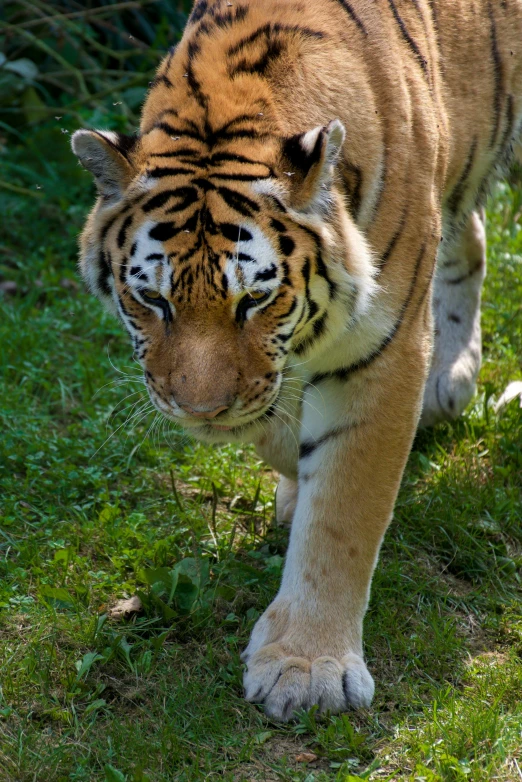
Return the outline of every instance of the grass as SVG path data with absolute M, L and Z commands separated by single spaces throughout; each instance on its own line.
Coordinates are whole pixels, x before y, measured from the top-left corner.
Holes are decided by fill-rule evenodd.
M 75 238 L 92 195 L 89 179 L 71 160 L 63 125 L 37 125 L 27 142 L 15 141 L 0 154 L 11 189 L 1 192 L 0 280 L 8 284 L 0 301 L 1 384 L 0 497 L 0 782 L 267 780 L 297 782 L 369 780 L 522 780 L 522 448 L 522 411 L 514 401 L 497 417 L 489 403 L 512 380 L 522 378 L 522 252 L 520 181 L 499 187 L 488 209 L 489 270 L 484 301 L 484 363 L 477 401 L 459 422 L 418 435 L 376 574 L 366 626 L 367 657 L 378 688 L 371 710 L 318 720 L 312 711 L 288 727 L 270 723 L 257 708 L 242 701 L 240 653 L 256 618 L 277 590 L 288 535 L 273 524 L 274 476 L 249 449 L 202 447 L 141 417 L 142 393 L 125 334 L 77 284 Z M 118 599 L 139 593 L 145 611 L 120 622 L 110 619 L 110 608 Z

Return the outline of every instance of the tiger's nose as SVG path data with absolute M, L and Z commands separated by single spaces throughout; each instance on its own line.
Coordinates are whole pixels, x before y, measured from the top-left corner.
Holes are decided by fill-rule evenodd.
M 204 418 L 211 419 L 215 418 L 218 414 L 228 409 L 230 407 L 227 405 L 222 405 L 211 409 L 203 407 L 192 407 L 187 404 L 179 404 L 180 407 L 186 412 L 195 417 L 200 418 Z

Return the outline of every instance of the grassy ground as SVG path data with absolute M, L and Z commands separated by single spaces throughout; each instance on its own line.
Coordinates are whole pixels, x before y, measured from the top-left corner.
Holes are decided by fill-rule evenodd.
M 78 285 L 75 269 L 75 237 L 91 195 L 89 181 L 68 156 L 67 137 L 58 127 L 44 127 L 32 134 L 31 143 L 0 152 L 10 182 L 22 191 L 1 194 L 0 279 L 9 283 L 0 301 L 1 428 L 0 457 L 0 782 L 223 780 L 344 781 L 356 779 L 459 780 L 522 780 L 522 448 L 522 411 L 514 401 L 497 417 L 488 404 L 510 380 L 522 378 L 522 242 L 519 185 L 503 186 L 490 204 L 488 219 L 490 268 L 484 303 L 485 359 L 477 402 L 457 424 L 419 435 L 410 459 L 396 511 L 376 573 L 366 627 L 367 656 L 378 687 L 373 707 L 366 712 L 319 720 L 304 712 L 296 724 L 283 727 L 268 722 L 257 708 L 242 701 L 240 654 L 255 619 L 276 591 L 288 534 L 272 525 L 274 477 L 248 449 L 202 447 L 156 425 L 142 408 L 143 397 L 125 334 Z M 119 623 L 108 616 L 115 600 L 140 593 L 145 612 Z M 53 166 L 49 166 L 39 151 L 52 149 Z

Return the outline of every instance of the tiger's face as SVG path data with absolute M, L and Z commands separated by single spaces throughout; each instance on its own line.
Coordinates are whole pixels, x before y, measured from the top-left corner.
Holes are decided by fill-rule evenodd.
M 337 326 L 338 310 L 345 319 L 356 307 L 361 289 L 345 263 L 330 263 L 338 245 L 346 240 L 327 227 L 324 193 L 332 177 L 332 146 L 338 149 L 344 136 L 339 122 L 287 142 L 286 152 L 269 150 L 273 160 L 259 160 L 224 145 L 210 155 L 192 140 L 176 139 L 178 145 L 158 146 L 157 139 L 143 139 L 132 146 L 116 134 L 80 131 L 73 137 L 73 148 L 82 163 L 95 174 L 101 194 L 82 235 L 82 271 L 91 289 L 117 312 L 131 336 L 135 354 L 141 364 L 148 393 L 157 409 L 201 439 L 212 441 L 249 440 L 276 411 L 286 369 L 293 354 L 301 361 Z M 309 189 L 322 201 L 312 209 Z M 296 209 L 295 187 L 305 198 Z M 327 209 L 336 214 L 336 203 L 330 200 Z M 314 174 L 312 186 L 306 179 Z

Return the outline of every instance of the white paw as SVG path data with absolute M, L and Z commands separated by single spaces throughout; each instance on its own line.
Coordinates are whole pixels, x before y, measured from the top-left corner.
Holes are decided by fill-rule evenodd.
M 251 655 L 245 654 L 248 666 L 244 676 L 245 697 L 249 701 L 262 704 L 267 715 L 275 720 L 286 722 L 291 719 L 297 709 L 308 709 L 317 704 L 319 712 L 329 711 L 335 713 L 346 711 L 349 707 L 362 708 L 370 706 L 374 693 L 374 682 L 362 658 L 358 654 L 349 653 L 339 659 L 329 656 L 320 656 L 311 661 L 303 657 L 293 656 L 285 651 L 282 645 L 273 643 L 263 647 Z
M 480 361 L 476 361 L 473 356 L 463 356 L 453 365 L 444 371 L 431 373 L 425 389 L 422 413 L 419 426 L 424 427 L 431 426 L 441 421 L 456 419 L 468 405 L 476 392 L 476 379 L 480 365 Z
M 297 502 L 297 498 L 298 486 L 297 482 L 281 476 L 276 491 L 276 519 L 278 523 L 291 522 L 293 517 Z
M 425 390 L 420 426 L 430 426 L 444 420 L 454 420 L 466 407 L 475 393 L 476 381 L 481 363 L 480 297 L 486 269 L 486 245 L 483 212 L 477 210 L 471 214 L 457 242 L 446 249 L 439 259 L 433 289 L 433 310 L 435 325 L 435 342 L 430 373 Z

